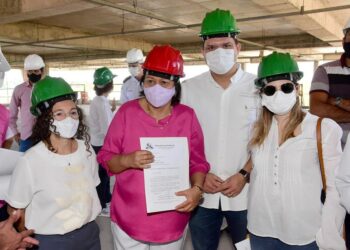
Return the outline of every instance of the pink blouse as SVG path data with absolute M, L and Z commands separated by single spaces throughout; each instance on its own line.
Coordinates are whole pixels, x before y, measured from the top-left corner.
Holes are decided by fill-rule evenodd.
M 147 114 L 141 107 L 138 100 L 134 100 L 126 103 L 120 107 L 111 124 L 105 139 L 104 144 L 98 155 L 98 161 L 108 170 L 106 162 L 110 160 L 114 155 L 131 153 L 140 149 L 140 137 L 187 137 L 189 142 L 190 168 L 190 175 L 197 172 L 207 173 L 209 170 L 209 165 L 204 154 L 204 144 L 202 131 L 197 118 L 193 109 L 181 104 L 173 106 L 172 114 L 157 123 L 154 118 Z M 142 241 L 156 243 L 164 243 L 178 240 L 182 235 L 190 217 L 190 213 L 181 213 L 174 210 L 163 212 L 147 214 L 146 207 L 143 170 L 139 169 L 129 169 L 116 175 L 116 180 L 112 197 L 111 208 L 111 220 L 116 223 L 131 237 L 137 240 Z
M 2 145 L 6 139 L 6 135 L 9 125 L 9 112 L 6 107 L 0 104 L 0 147 L 2 147 Z

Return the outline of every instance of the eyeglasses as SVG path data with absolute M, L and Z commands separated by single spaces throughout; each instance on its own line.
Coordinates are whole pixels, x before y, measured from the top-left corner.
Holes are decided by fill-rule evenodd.
M 79 118 L 79 113 L 77 109 L 72 109 L 68 114 L 61 110 L 56 110 L 58 111 L 53 112 L 53 118 L 58 121 L 62 121 L 63 120 L 68 116 L 69 116 L 73 119 L 78 120 Z
M 266 96 L 270 96 L 274 95 L 277 90 L 277 88 L 275 86 L 271 85 L 267 85 L 262 89 L 262 93 L 266 95 Z M 289 82 L 281 85 L 280 88 L 283 93 L 287 94 L 291 93 L 294 89 L 294 84 Z

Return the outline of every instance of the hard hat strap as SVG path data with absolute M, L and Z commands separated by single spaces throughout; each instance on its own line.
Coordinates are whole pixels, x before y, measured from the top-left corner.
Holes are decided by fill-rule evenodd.
M 56 97 L 49 100 L 44 101 L 40 103 L 36 106 L 36 111 L 37 111 L 39 115 L 44 111 L 48 109 L 54 105 L 56 103 L 61 101 L 68 100 L 76 101 L 77 99 L 77 94 L 75 93 L 70 93 L 72 94 L 68 94 Z
M 99 89 L 107 88 L 106 87 L 107 85 L 111 83 L 113 83 L 113 81 L 111 81 L 107 83 L 102 85 L 100 84 L 94 84 L 95 87 Z
M 237 39 L 236 38 L 239 33 L 237 32 L 226 32 L 228 33 L 223 33 L 208 35 L 202 35 L 201 37 L 203 41 L 204 41 L 211 38 L 229 37 L 232 37 L 233 39 Z
M 295 72 L 296 73 L 287 73 L 270 76 L 263 78 L 259 79 L 258 82 L 260 84 L 258 84 L 261 88 L 263 87 L 270 82 L 280 80 L 287 80 L 292 81 L 295 85 L 300 78 L 300 77 L 299 73 Z
M 145 74 L 144 74 L 145 76 L 149 75 L 153 75 L 154 76 L 159 77 L 177 82 L 178 81 L 180 77 L 178 76 L 169 74 L 156 71 L 149 70 L 145 70 Z

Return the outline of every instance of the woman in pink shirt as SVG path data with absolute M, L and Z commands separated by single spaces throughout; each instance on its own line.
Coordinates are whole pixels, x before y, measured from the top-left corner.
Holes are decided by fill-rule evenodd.
M 194 111 L 190 108 L 179 103 L 181 91 L 179 78 L 183 76 L 183 60 L 179 51 L 167 45 L 168 46 L 155 46 L 149 54 L 143 66 L 144 70 L 144 75 L 141 81 L 144 97 L 126 103 L 119 109 L 110 126 L 102 148 L 98 155 L 98 161 L 107 168 L 110 174 L 115 174 L 116 180 L 112 197 L 111 208 L 112 230 L 115 248 L 120 249 L 181 249 L 183 242 L 185 229 L 189 219 L 190 213 L 200 202 L 202 195 L 202 187 L 205 175 L 209 170 L 209 165 L 205 158 L 204 151 L 204 145 L 202 131 Z M 190 179 L 192 187 L 186 190 L 179 190 L 176 195 L 185 196 L 186 201 L 180 204 L 170 211 L 154 213 L 147 213 L 146 206 L 143 169 L 148 168 L 155 158 L 150 151 L 140 149 L 140 137 L 186 137 L 188 141 L 189 155 L 189 167 Z

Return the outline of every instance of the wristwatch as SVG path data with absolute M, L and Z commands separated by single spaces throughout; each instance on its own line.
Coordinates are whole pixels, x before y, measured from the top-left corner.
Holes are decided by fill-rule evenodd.
M 243 169 L 242 168 L 239 172 L 246 180 L 247 182 L 249 179 L 249 177 L 250 173 Z
M 342 97 L 336 97 L 335 99 L 335 103 L 334 101 L 335 106 L 338 106 L 339 107 L 343 99 Z

